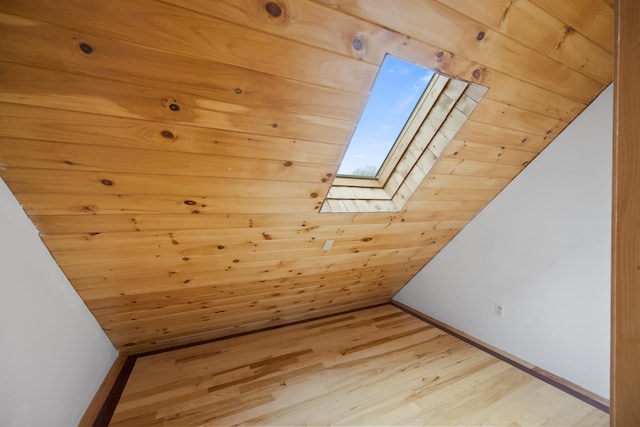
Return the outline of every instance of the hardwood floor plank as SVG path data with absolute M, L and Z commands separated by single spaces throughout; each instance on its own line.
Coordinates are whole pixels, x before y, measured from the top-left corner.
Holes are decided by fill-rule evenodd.
M 112 426 L 141 425 L 189 426 L 196 425 L 518 425 L 608 426 L 608 415 L 516 368 L 390 305 L 384 305 L 332 317 L 138 358 L 136 366 L 112 419 Z

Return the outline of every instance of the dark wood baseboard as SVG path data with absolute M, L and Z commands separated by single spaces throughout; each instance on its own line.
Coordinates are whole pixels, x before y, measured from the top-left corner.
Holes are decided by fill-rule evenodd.
M 102 402 L 101 407 L 91 425 L 94 427 L 104 427 L 108 426 L 128 380 L 137 359 L 137 356 L 123 356 L 125 359 L 109 392 Z
M 609 414 L 609 401 L 581 387 L 542 369 L 527 363 L 511 355 L 458 330 L 435 319 L 417 310 L 396 301 L 390 303 L 397 308 L 475 347 L 486 352 L 499 359 L 565 392 Z
M 88 407 L 79 423 L 79 427 L 87 427 L 94 426 L 105 403 L 109 398 L 116 383 L 120 380 L 121 372 L 127 361 L 128 357 L 125 355 L 119 355 L 114 362 Z

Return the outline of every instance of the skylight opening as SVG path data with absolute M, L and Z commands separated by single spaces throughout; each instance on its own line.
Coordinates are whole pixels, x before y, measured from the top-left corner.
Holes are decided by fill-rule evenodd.
M 377 178 L 382 166 L 392 150 L 402 131 L 409 121 L 435 74 L 432 70 L 401 60 L 390 55 L 386 55 L 381 66 L 363 113 L 357 125 L 337 173 L 340 177 Z
M 486 87 L 444 75 L 387 55 L 381 66 L 366 108 L 357 126 L 342 163 L 320 209 L 321 213 L 397 212 L 401 211 L 444 153 L 458 131 L 463 126 L 487 91 Z M 392 78 L 396 81 L 391 83 L 384 81 Z

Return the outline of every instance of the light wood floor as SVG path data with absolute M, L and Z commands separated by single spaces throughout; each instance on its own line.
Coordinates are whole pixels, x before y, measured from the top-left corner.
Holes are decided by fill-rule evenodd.
M 181 426 L 196 425 L 492 425 L 509 426 L 540 425 L 569 426 L 607 426 L 610 420 L 607 414 L 389 305 L 240 337 L 139 358 L 112 419 L 112 426 L 155 425 Z

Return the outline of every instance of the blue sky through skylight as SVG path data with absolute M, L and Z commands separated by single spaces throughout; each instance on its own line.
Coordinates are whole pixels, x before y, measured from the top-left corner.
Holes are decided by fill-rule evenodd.
M 363 113 L 357 126 L 342 162 L 338 171 L 338 175 L 354 175 L 372 178 L 376 177 L 378 172 L 410 116 L 434 75 L 433 71 L 398 59 L 387 54 L 376 79 Z

